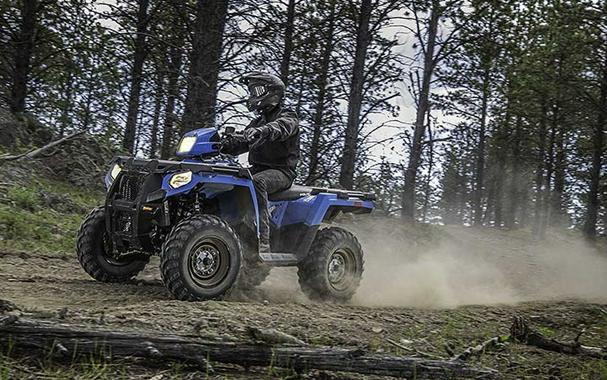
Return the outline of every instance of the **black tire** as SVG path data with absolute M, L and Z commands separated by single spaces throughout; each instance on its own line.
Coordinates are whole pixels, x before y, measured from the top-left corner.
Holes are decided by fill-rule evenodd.
M 175 226 L 167 238 L 163 246 L 160 263 L 161 278 L 168 290 L 176 299 L 188 301 L 215 299 L 227 294 L 238 278 L 240 271 L 242 250 L 238 237 L 232 228 L 224 220 L 212 215 L 195 215 L 184 220 Z
M 128 258 L 121 261 L 111 257 L 106 254 L 105 243 L 107 240 L 107 234 L 105 226 L 105 211 L 103 207 L 93 209 L 80 226 L 77 237 L 76 249 L 79 262 L 84 270 L 94 279 L 101 282 L 120 283 L 127 282 L 144 269 L 149 260 L 149 256 L 142 256 Z
M 363 253 L 360 244 L 354 235 L 348 231 L 338 227 L 332 227 L 319 230 L 313 242 L 308 255 L 298 266 L 299 283 L 303 292 L 312 300 L 324 301 L 345 302 L 349 301 L 356 291 L 360 283 L 364 267 Z M 341 259 L 343 263 L 343 272 L 335 270 L 339 265 Z M 342 273 L 343 277 L 338 276 Z

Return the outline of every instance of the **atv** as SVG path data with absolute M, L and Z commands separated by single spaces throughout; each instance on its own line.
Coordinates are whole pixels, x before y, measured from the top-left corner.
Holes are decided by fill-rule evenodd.
M 226 128 L 222 135 L 214 128 L 203 128 L 186 133 L 180 141 L 176 155 L 180 160 L 160 160 L 118 156 L 113 159 L 105 179 L 107 193 L 104 206 L 92 210 L 80 227 L 77 238 L 77 255 L 82 268 L 96 280 L 104 282 L 127 282 L 143 270 L 152 255 L 159 255 L 161 278 L 170 293 L 177 299 L 190 301 L 220 298 L 236 287 L 247 289 L 262 283 L 273 266 L 297 266 L 300 286 L 305 294 L 313 300 L 347 301 L 353 296 L 360 282 L 363 270 L 363 253 L 357 238 L 345 229 L 329 225 L 339 213 L 370 213 L 373 209 L 373 195 L 365 192 L 294 185 L 286 190 L 269 196 L 271 253 L 261 255 L 258 250 L 258 206 L 250 171 L 238 163 L 237 158 L 220 153 L 222 143 L 239 134 L 232 128 Z

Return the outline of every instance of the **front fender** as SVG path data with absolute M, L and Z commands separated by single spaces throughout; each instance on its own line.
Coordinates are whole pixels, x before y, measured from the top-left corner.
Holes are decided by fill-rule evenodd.
M 231 191 L 236 187 L 244 188 L 249 195 L 253 208 L 257 235 L 259 231 L 258 223 L 259 217 L 259 211 L 253 183 L 251 179 L 247 178 L 241 178 L 223 174 L 207 173 L 202 172 L 200 173 L 192 173 L 192 180 L 187 184 L 177 188 L 173 188 L 169 183 L 172 175 L 165 175 L 162 181 L 162 188 L 165 192 L 165 199 L 188 194 L 193 191 L 198 191 L 208 199 L 214 198 L 223 193 Z

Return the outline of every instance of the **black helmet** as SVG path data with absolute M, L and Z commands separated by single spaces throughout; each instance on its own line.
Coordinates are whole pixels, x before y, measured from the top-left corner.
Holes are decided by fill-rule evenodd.
M 243 76 L 240 80 L 241 83 L 247 85 L 250 96 L 247 102 L 247 108 L 251 111 L 260 111 L 260 112 L 271 109 L 280 104 L 284 96 L 285 90 L 285 86 L 282 80 L 278 77 L 269 73 L 253 72 Z

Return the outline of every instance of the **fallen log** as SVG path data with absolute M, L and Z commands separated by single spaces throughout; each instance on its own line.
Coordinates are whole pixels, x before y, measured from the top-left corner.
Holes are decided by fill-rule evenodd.
M 0 156 L 0 161 L 8 161 L 19 160 L 25 158 L 31 159 L 36 157 L 47 150 L 54 147 L 64 143 L 65 142 L 81 135 L 87 131 L 80 131 L 69 135 L 57 140 L 53 141 L 48 144 L 44 146 L 19 155 L 10 155 Z
M 206 341 L 193 337 L 163 334 L 152 332 L 123 332 L 103 330 L 80 326 L 28 319 L 0 320 L 0 346 L 31 352 L 53 353 L 59 350 L 60 354 L 70 358 L 94 355 L 102 355 L 112 358 L 140 357 L 150 364 L 158 364 L 165 360 L 170 360 L 194 364 L 206 369 L 210 367 L 206 361 L 240 365 L 246 368 L 257 366 L 272 366 L 291 369 L 299 372 L 312 369 L 411 378 L 451 379 L 456 378 L 494 378 L 498 374 L 494 370 L 482 368 L 474 368 L 460 362 L 434 360 L 369 353 L 357 348 L 342 348 L 322 346 L 274 346 L 263 344 Z
M 487 349 L 498 346 L 506 341 L 501 337 L 497 336 L 489 339 L 485 341 L 478 345 L 469 347 L 458 355 L 453 356 L 451 360 L 458 361 L 464 361 L 473 356 L 479 356 L 484 353 Z
M 390 344 L 394 346 L 403 350 L 413 352 L 417 355 L 424 357 L 438 360 L 442 360 L 442 358 L 437 355 L 434 355 L 417 349 L 417 348 L 413 347 L 409 347 L 396 342 L 392 339 L 386 338 L 385 340 Z
M 510 335 L 512 339 L 518 342 L 550 351 L 566 354 L 585 356 L 607 360 L 607 350 L 603 348 L 586 346 L 579 343 L 580 333 L 572 343 L 566 343 L 560 342 L 554 339 L 547 338 L 540 333 L 531 329 L 524 317 L 516 316 L 510 329 Z
M 253 339 L 258 342 L 272 344 L 291 344 L 304 346 L 306 343 L 299 339 L 293 336 L 277 330 L 275 329 L 265 329 L 259 328 L 252 326 L 247 326 L 246 330 Z

